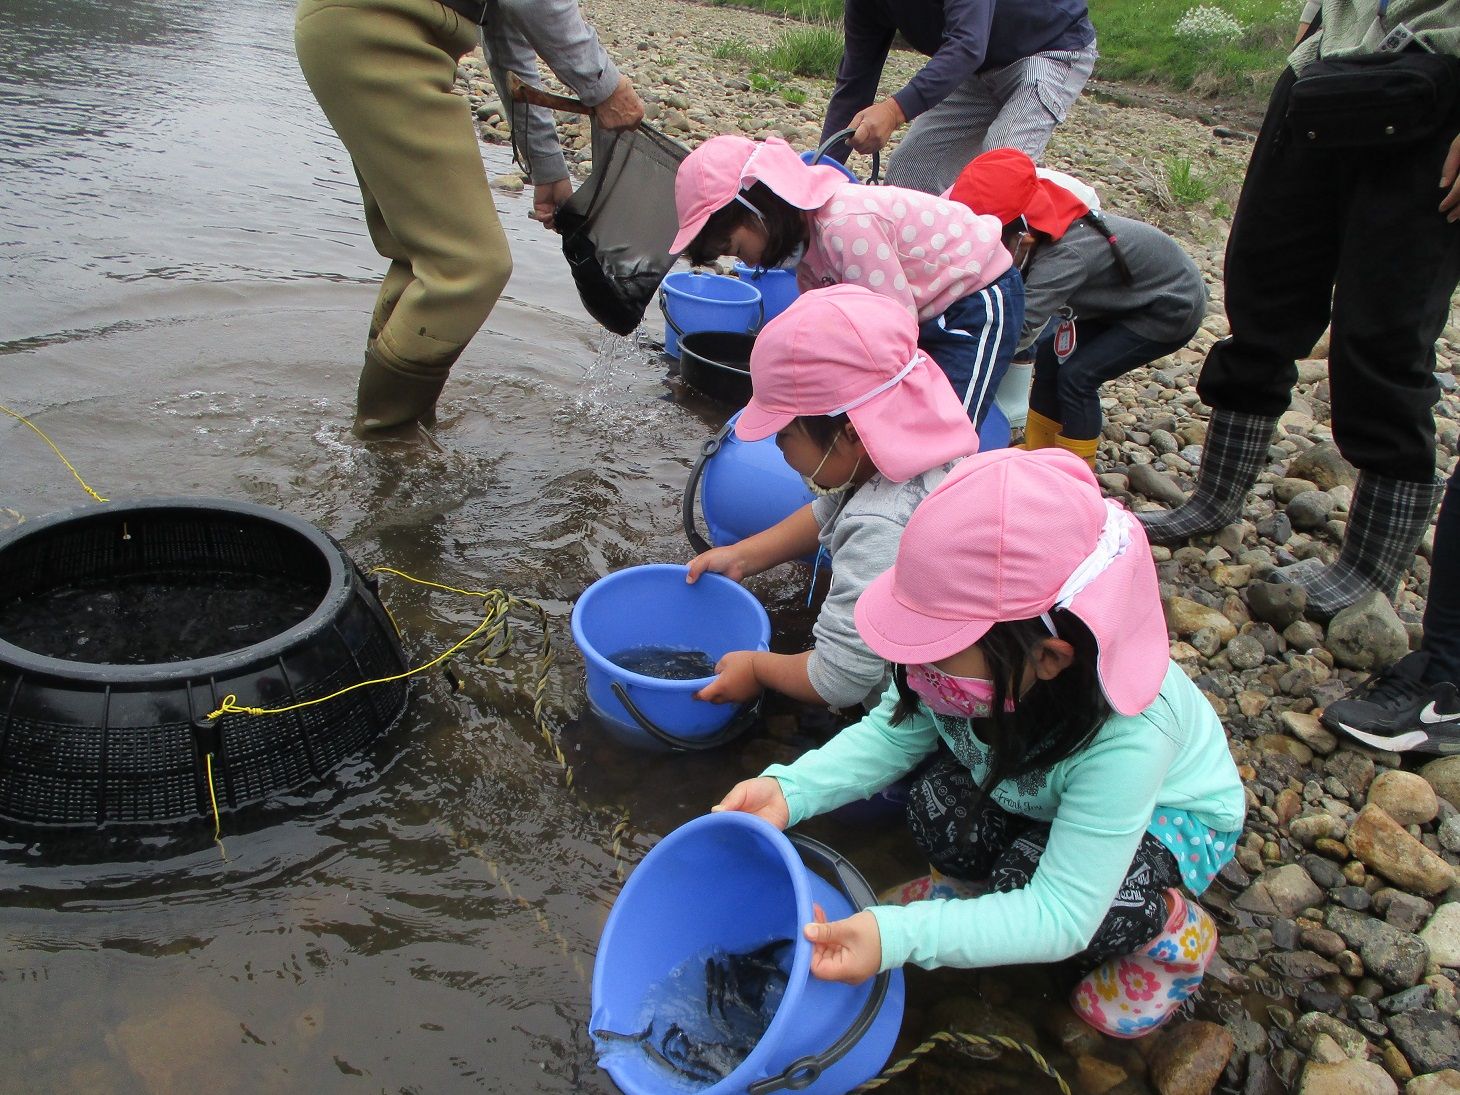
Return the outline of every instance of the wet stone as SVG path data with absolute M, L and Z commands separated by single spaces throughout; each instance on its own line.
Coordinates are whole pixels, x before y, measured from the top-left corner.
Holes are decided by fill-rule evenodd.
M 1149 1059 L 1150 1079 L 1161 1095 L 1207 1095 L 1214 1087 L 1234 1049 L 1234 1041 L 1230 1033 L 1217 1024 L 1201 1020 L 1193 1020 L 1171 1028 L 1162 1033 Z
M 1391 895 L 1383 912 L 1386 921 L 1397 929 L 1407 932 L 1419 932 L 1434 911 L 1434 905 L 1425 899 L 1399 891 L 1390 891 Z
M 1362 1055 L 1366 1041 L 1363 1035 L 1332 1015 L 1320 1012 L 1307 1012 L 1297 1019 L 1290 1033 L 1290 1041 L 1297 1048 L 1305 1052 L 1310 1051 L 1314 1040 L 1322 1033 L 1332 1038 L 1348 1056 Z
M 1417 1075 L 1446 1069 L 1460 1068 L 1460 1031 L 1453 1017 L 1442 1015 L 1434 1011 L 1416 1010 L 1397 1014 L 1388 1019 L 1388 1026 L 1392 1037 Z
M 1307 1011 L 1320 1012 L 1336 1015 L 1342 1011 L 1344 1002 L 1343 997 L 1319 984 L 1310 982 L 1304 986 L 1298 998 L 1299 1006 Z
M 1342 796 L 1347 797 L 1350 793 L 1362 795 L 1366 792 L 1374 777 L 1375 767 L 1373 760 L 1362 754 L 1350 750 L 1342 749 L 1325 759 L 1323 766 L 1324 773 L 1338 780 L 1342 788 Z
M 1338 973 L 1338 968 L 1334 963 L 1311 952 L 1303 950 L 1281 952 L 1268 957 L 1264 962 L 1272 971 L 1290 982 L 1301 983 Z
M 1398 1095 L 1398 1086 L 1379 1064 L 1365 1060 L 1347 1059 L 1339 1062 L 1310 1061 L 1304 1068 L 1297 1089 L 1297 1095 Z
M 1377 1010 L 1387 1015 L 1391 1015 L 1407 1011 L 1430 1007 L 1434 997 L 1434 989 L 1428 985 L 1416 985 L 1416 986 L 1380 999 L 1376 1003 Z
M 1371 896 L 1361 886 L 1345 885 L 1336 888 L 1330 892 L 1330 899 L 1348 909 L 1360 911 L 1368 910 L 1372 902 Z

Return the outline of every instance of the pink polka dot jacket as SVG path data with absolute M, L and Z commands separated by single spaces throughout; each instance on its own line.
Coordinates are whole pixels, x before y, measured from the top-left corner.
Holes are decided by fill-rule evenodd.
M 1002 226 L 996 217 L 978 214 L 961 204 L 916 190 L 848 183 L 838 189 L 825 204 L 807 213 L 811 235 L 803 258 L 796 271 L 802 291 L 839 283 L 856 283 L 897 300 L 921 322 L 940 316 L 951 304 L 987 286 L 1010 268 L 1013 259 L 1001 241 Z

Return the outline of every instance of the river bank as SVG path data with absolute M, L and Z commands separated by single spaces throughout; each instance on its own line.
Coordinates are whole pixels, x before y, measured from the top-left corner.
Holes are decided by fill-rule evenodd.
M 913 1041 L 951 1022 L 981 1033 L 1008 1033 L 1041 1046 L 1086 1095 L 1223 1091 L 1430 1095 L 1459 1089 L 1460 1039 L 1455 1017 L 1460 961 L 1460 812 L 1460 756 L 1425 763 L 1337 739 L 1317 719 L 1322 707 L 1417 643 L 1429 574 L 1429 538 L 1395 603 L 1372 597 L 1325 624 L 1306 616 L 1301 596 L 1263 581 L 1275 567 L 1307 557 L 1333 558 L 1341 539 L 1356 476 L 1332 446 L 1326 353 L 1325 341 L 1299 367 L 1299 386 L 1241 522 L 1181 548 L 1155 549 L 1176 658 L 1223 718 L 1247 788 L 1248 822 L 1238 854 L 1203 901 L 1224 926 L 1220 950 L 1193 1018 L 1133 1045 L 1101 1039 L 1055 1002 L 1030 1015 L 1003 1006 L 1011 996 L 1006 970 L 924 981 L 946 992 L 906 1025 Z M 1114 87 L 1082 98 L 1052 139 L 1046 161 L 1095 185 L 1108 209 L 1158 224 L 1181 240 L 1203 271 L 1212 300 L 1202 330 L 1186 349 L 1107 386 L 1099 471 L 1105 490 L 1136 508 L 1176 502 L 1194 483 L 1207 416 L 1194 387 L 1206 350 L 1227 332 L 1220 280 L 1223 248 L 1248 152 L 1253 118 L 1173 114 L 1147 94 Z M 769 88 L 715 52 L 726 44 L 770 41 L 789 23 L 773 16 L 671 0 L 586 0 L 584 7 L 607 47 L 639 89 L 653 123 L 690 147 L 714 133 L 776 134 L 800 148 L 815 147 L 830 84 L 801 78 Z M 1438 344 L 1440 472 L 1453 469 L 1460 427 L 1455 364 L 1460 335 L 1453 321 Z M 1011 1063 L 1009 1072 L 932 1066 L 902 1090 L 981 1091 L 1020 1088 L 1035 1081 Z M 507 139 L 499 105 L 478 64 L 469 59 L 462 69 L 486 141 Z M 587 130 L 583 120 L 562 116 L 560 132 L 577 166 L 587 166 Z M 883 86 L 895 86 L 917 69 L 918 57 L 898 53 L 889 62 Z M 1183 171 L 1205 184 L 1199 197 L 1179 185 Z M 494 181 L 503 188 L 521 186 L 510 174 Z

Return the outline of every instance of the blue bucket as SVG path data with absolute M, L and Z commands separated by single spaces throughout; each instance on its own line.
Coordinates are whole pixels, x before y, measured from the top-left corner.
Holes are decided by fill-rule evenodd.
M 783 834 L 764 820 L 745 813 L 727 812 L 701 816 L 670 833 L 638 864 L 615 903 L 600 939 L 593 976 L 591 1031 L 636 1032 L 646 1026 L 645 1008 L 675 971 L 716 948 L 738 954 L 784 938 L 793 941 L 788 986 L 769 1024 L 747 1057 L 722 1081 L 696 1089 L 696 1095 L 723 1095 L 797 1090 L 815 1095 L 841 1095 L 876 1075 L 889 1057 L 903 1017 L 904 988 L 901 970 L 888 971 L 856 987 L 811 977 L 811 946 L 801 928 L 813 919 L 812 903 L 820 904 L 831 921 L 844 918 L 876 901 L 865 881 L 843 856 L 812 840 Z M 636 1046 L 600 1039 L 600 1063 L 624 1095 L 662 1095 L 684 1083 Z M 801 857 L 806 854 L 833 868 L 841 889 L 808 870 Z
M 997 403 L 992 403 L 985 416 L 983 424 L 978 430 L 980 441 L 980 451 L 984 452 L 1008 447 L 1011 439 L 1011 429 L 1009 421 Z
M 761 293 L 764 312 L 764 321 L 768 322 L 787 308 L 800 296 L 795 269 L 751 267 L 737 261 L 732 268 L 738 278 L 755 286 Z
M 692 586 L 686 581 L 687 567 L 673 564 L 652 564 L 628 568 L 602 577 L 582 592 L 571 612 L 571 633 L 585 660 L 589 705 L 619 741 L 643 748 L 709 749 L 725 743 L 742 731 L 758 710 L 694 699 L 694 693 L 712 682 L 713 676 L 683 681 L 647 676 L 621 668 L 611 658 L 636 649 L 651 648 L 703 652 L 712 664 L 731 651 L 769 649 L 770 621 L 756 597 L 733 580 L 714 573 L 703 574 Z
M 752 333 L 760 327 L 762 320 L 762 301 L 760 291 L 753 285 L 736 278 L 695 270 L 671 272 L 661 282 L 660 304 L 665 320 L 665 353 L 677 359 L 679 355 L 679 336 L 700 331 Z
M 692 548 L 698 552 L 735 543 L 775 525 L 814 499 L 800 475 L 787 464 L 772 436 L 756 442 L 744 442 L 733 434 L 738 411 L 714 437 L 705 442 L 687 483 L 683 499 L 682 513 L 685 531 Z M 695 518 L 696 495 L 710 536 L 708 542 L 698 533 Z
M 807 164 L 811 166 L 825 166 L 834 168 L 846 177 L 850 182 L 857 183 L 861 182 L 857 175 L 842 163 L 828 156 L 821 155 L 819 150 L 802 152 L 799 157 Z

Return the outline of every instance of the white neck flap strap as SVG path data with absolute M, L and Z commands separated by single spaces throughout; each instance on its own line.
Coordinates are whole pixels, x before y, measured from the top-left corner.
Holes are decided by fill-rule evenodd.
M 833 410 L 826 412 L 827 417 L 835 417 L 865 404 L 896 385 L 906 378 L 920 362 L 927 359 L 919 349 L 899 372 L 870 391 Z
M 1087 587 L 1130 548 L 1133 518 L 1125 509 L 1110 499 L 1105 499 L 1106 518 L 1096 545 L 1058 590 L 1050 610 L 1040 615 L 1052 635 L 1056 633 L 1049 613 L 1056 609 L 1067 609 L 1076 596 Z

